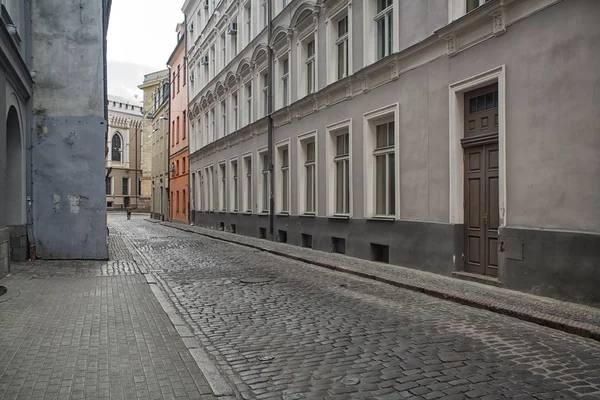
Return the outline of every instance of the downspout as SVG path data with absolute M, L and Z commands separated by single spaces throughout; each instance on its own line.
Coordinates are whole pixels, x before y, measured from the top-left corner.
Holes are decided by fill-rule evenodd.
M 33 158 L 32 154 L 33 142 L 33 92 L 26 103 L 25 134 L 26 162 L 29 167 L 26 171 L 26 230 L 28 245 L 28 258 L 34 261 L 36 258 L 36 252 L 35 239 L 33 225 Z M 31 0 L 24 2 L 25 11 L 24 9 L 24 43 L 25 63 L 28 69 L 32 69 L 32 36 L 31 27 L 32 9 Z M 35 83 L 32 83 L 32 93 Z
M 167 158 L 167 170 L 166 168 L 167 176 L 167 185 L 166 198 L 168 214 L 168 219 L 169 223 L 171 219 L 171 215 L 170 190 L 171 190 L 170 181 L 171 174 L 170 169 L 170 160 L 171 152 L 170 154 L 171 140 L 171 131 L 170 133 L 171 125 L 171 102 L 173 86 L 171 82 L 171 66 L 167 65 L 169 73 L 169 82 L 168 113 L 167 146 L 167 152 L 166 150 Z
M 138 180 L 138 154 L 140 147 L 141 141 L 138 145 L 139 136 L 138 135 L 138 126 L 137 122 L 133 122 L 135 123 L 135 147 L 136 145 L 135 152 L 135 180 L 136 206 L 136 210 L 139 209 L 139 192 L 140 186 Z
M 274 186 L 275 182 L 273 157 L 274 153 L 274 138 L 272 113 L 273 109 L 273 52 L 271 44 L 272 30 L 272 1 L 267 1 L 268 36 L 267 40 L 268 52 L 267 68 L 268 74 L 267 103 L 268 142 L 268 154 L 270 177 L 270 193 L 269 216 L 269 230 L 271 240 L 274 240 L 274 213 L 275 209 Z
M 184 128 L 187 134 L 186 138 L 188 142 L 187 149 L 188 147 L 188 154 L 187 159 L 188 165 L 186 169 L 188 176 L 188 224 L 191 224 L 192 220 L 191 211 L 192 213 L 191 207 L 192 191 L 190 165 L 191 167 L 190 152 L 190 130 L 188 129 L 190 117 L 188 107 L 189 91 L 189 87 L 190 83 L 188 78 L 189 72 L 187 62 L 188 62 L 187 45 L 187 34 L 188 30 L 187 23 L 187 15 L 184 18 L 184 63 L 184 72 L 186 75 L 184 78 L 184 82 L 186 82 L 186 97 L 185 101 L 186 115 L 186 119 Z

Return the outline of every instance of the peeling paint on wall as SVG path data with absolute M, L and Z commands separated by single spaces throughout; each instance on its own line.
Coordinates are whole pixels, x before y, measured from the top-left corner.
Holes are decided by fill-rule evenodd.
M 60 209 L 60 204 L 61 196 L 54 194 L 54 209 L 55 211 L 59 211 Z

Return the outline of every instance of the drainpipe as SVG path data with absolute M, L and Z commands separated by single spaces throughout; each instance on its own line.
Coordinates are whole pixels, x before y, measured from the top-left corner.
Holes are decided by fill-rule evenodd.
M 140 186 L 138 180 L 138 152 L 140 147 L 138 144 L 138 124 L 135 122 L 135 176 L 135 180 L 136 206 L 136 210 L 139 209 L 139 190 Z
M 36 244 L 33 226 L 33 159 L 32 154 L 33 140 L 32 136 L 33 128 L 33 92 L 26 104 L 26 117 L 24 122 L 26 157 L 26 165 L 30 168 L 26 168 L 26 230 L 28 245 L 28 258 L 35 262 L 36 258 Z M 24 40 L 25 62 L 28 69 L 32 69 L 32 47 L 31 20 L 31 0 L 24 2 L 24 14 L 27 18 L 24 18 Z M 32 89 L 35 84 L 36 83 L 32 83 Z
M 167 152 L 166 150 L 167 158 L 167 170 L 166 168 L 167 176 L 167 187 L 166 198 L 168 213 L 168 221 L 170 221 L 171 212 L 170 205 L 170 188 L 171 190 L 170 181 L 170 163 L 171 131 L 170 133 L 171 125 L 171 105 L 172 91 L 173 89 L 171 81 L 171 66 L 167 65 L 169 73 L 169 82 L 168 109 L 168 118 L 167 141 Z
M 269 229 L 271 240 L 274 240 L 274 213 L 275 209 L 274 186 L 275 182 L 273 157 L 274 153 L 274 138 L 272 113 L 273 109 L 273 51 L 271 46 L 272 28 L 272 1 L 267 1 L 268 36 L 267 40 L 268 54 L 268 72 L 267 105 L 268 140 L 268 154 L 270 177 L 270 193 L 269 216 Z
M 190 153 L 190 149 L 189 145 L 190 141 L 190 132 L 188 128 L 189 123 L 188 122 L 190 117 L 188 108 L 186 112 L 186 116 L 185 127 L 187 135 L 186 138 L 188 141 L 188 155 L 187 160 L 188 164 L 188 168 L 186 168 L 188 176 L 188 217 L 188 224 L 191 224 L 192 220 L 191 211 L 192 213 L 191 207 L 192 191 L 191 178 L 190 165 L 191 167 Z M 188 62 L 187 43 L 187 34 L 188 30 L 187 23 L 187 15 L 184 18 L 184 69 L 186 76 L 184 77 L 186 84 L 186 97 L 185 104 L 186 110 L 188 107 L 189 93 L 189 87 L 190 83 L 187 75 L 189 74 L 187 63 Z

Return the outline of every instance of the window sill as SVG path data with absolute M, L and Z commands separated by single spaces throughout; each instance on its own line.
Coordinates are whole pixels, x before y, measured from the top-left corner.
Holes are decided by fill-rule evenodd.
M 269 215 L 268 212 L 261 212 L 257 214 L 260 216 L 267 216 Z
M 227 212 L 223 210 L 219 211 L 219 214 L 226 214 Z
M 275 214 L 279 217 L 288 217 L 290 216 L 289 212 L 283 212 L 281 213 L 280 213 Z
M 350 219 L 350 215 L 340 214 L 334 214 L 336 215 L 332 215 L 328 216 L 328 219 L 348 220 Z
M 301 218 L 316 218 L 316 213 L 305 213 L 298 216 Z
M 238 211 L 230 211 L 230 214 L 235 215 L 239 214 L 238 213 Z
M 243 213 L 242 214 L 242 215 L 249 216 L 253 215 L 252 214 L 252 212 L 245 212 Z
M 365 219 L 368 221 L 387 221 L 392 222 L 396 220 L 396 217 L 394 216 L 373 216 Z

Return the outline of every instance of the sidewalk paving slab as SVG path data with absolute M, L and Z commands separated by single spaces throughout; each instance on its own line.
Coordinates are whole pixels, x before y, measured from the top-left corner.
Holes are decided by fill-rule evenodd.
M 463 280 L 409 268 L 359 259 L 335 253 L 330 253 L 206 228 L 174 222 L 160 222 L 162 225 L 211 238 L 249 247 L 276 255 L 369 279 L 375 280 L 405 289 L 416 291 L 454 302 L 506 315 L 551 328 L 600 341 L 600 308 L 538 296 L 494 286 Z
M 39 261 L 31 263 L 14 263 L 10 275 L 0 280 L 0 284 L 9 289 L 0 305 L 0 398 L 63 399 L 85 398 L 94 399 L 225 399 L 215 395 L 185 343 L 154 295 L 149 285 L 135 262 L 127 260 L 102 262 L 88 261 Z M 19 296 L 5 297 L 17 292 Z

